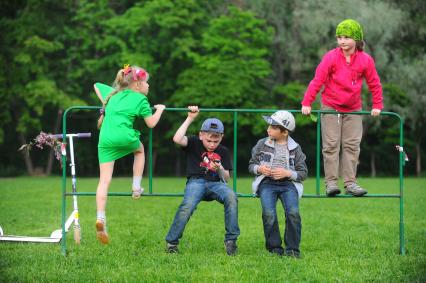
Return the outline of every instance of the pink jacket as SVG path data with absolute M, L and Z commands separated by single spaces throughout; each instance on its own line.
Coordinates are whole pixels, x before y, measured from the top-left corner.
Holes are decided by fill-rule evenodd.
M 309 85 L 305 93 L 302 103 L 303 106 L 310 106 L 323 85 L 324 89 L 322 93 L 322 104 L 331 107 L 340 112 L 346 112 L 357 111 L 362 109 L 361 97 L 362 79 L 365 78 L 369 90 L 372 94 L 373 104 L 371 108 L 383 110 L 383 104 L 382 87 L 375 66 L 374 61 L 371 56 L 364 52 L 360 51 L 356 51 L 351 57 L 350 64 L 347 63 L 342 50 L 338 47 L 326 53 L 316 70 L 315 76 Z

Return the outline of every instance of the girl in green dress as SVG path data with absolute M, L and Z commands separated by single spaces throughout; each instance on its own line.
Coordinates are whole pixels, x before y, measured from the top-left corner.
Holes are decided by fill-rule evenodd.
M 165 108 L 163 104 L 153 105 L 156 110 L 153 115 L 147 97 L 149 86 L 148 82 L 149 74 L 141 67 L 124 65 L 126 66 L 118 71 L 113 87 L 98 83 L 93 86 L 103 105 L 98 123 L 100 130 L 98 149 L 98 153 L 100 172 L 100 177 L 96 193 L 97 213 L 96 227 L 98 240 L 104 244 L 109 243 L 109 239 L 106 229 L 106 217 L 105 213 L 108 190 L 112 178 L 115 160 L 131 153 L 134 153 L 132 196 L 135 199 L 139 199 L 143 191 L 141 184 L 145 161 L 144 148 L 139 139 L 141 133 L 133 128 L 133 124 L 136 117 L 142 117 L 149 128 L 155 127 L 159 120 Z

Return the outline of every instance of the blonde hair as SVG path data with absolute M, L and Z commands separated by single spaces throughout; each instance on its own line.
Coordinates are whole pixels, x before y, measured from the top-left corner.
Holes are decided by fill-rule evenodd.
M 130 85 L 136 81 L 142 81 L 146 82 L 149 78 L 149 73 L 141 67 L 125 65 L 123 69 L 120 69 L 117 73 L 116 77 L 113 84 L 114 91 L 111 92 L 106 98 L 103 103 L 102 110 L 99 118 L 97 124 L 98 129 L 100 129 L 102 125 L 105 114 L 105 109 L 108 103 L 112 96 L 121 91 L 130 87 Z

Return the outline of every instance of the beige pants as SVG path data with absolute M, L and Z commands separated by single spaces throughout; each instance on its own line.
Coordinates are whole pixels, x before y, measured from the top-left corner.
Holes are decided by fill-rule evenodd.
M 356 181 L 357 168 L 363 129 L 362 124 L 362 115 L 346 114 L 322 114 L 321 117 L 322 143 L 322 149 L 324 166 L 325 180 L 326 185 L 329 184 L 337 184 L 339 177 L 339 169 L 343 179 L 345 186 Z M 334 110 L 331 108 L 323 105 L 322 110 Z

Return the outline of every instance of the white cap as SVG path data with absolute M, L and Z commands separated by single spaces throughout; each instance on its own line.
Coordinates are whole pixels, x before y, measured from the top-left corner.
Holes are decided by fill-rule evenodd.
M 281 126 L 288 130 L 292 133 L 294 131 L 296 126 L 294 116 L 289 112 L 284 110 L 280 110 L 269 116 L 263 116 L 264 119 L 268 124 Z

